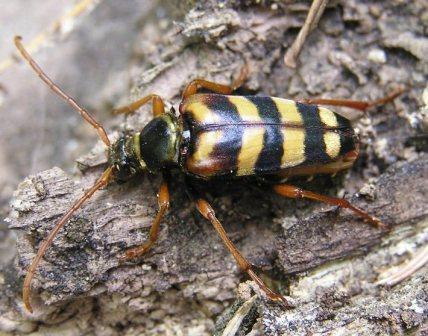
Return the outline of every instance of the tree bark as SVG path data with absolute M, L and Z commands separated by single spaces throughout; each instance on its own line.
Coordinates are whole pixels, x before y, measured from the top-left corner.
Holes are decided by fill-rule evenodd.
M 18 187 L 12 200 L 9 227 L 18 234 L 16 262 L 5 267 L 3 273 L 0 328 L 16 334 L 37 330 L 43 335 L 57 331 L 73 334 L 133 335 L 148 334 L 216 335 L 399 334 L 423 329 L 428 310 L 426 266 L 392 289 L 376 285 L 376 281 L 398 268 L 428 242 L 428 159 L 426 143 L 427 119 L 422 94 L 427 73 L 427 39 L 422 36 L 427 27 L 423 20 L 424 2 L 419 0 L 405 6 L 399 1 L 364 3 L 358 1 L 330 2 L 317 28 L 309 35 L 298 60 L 298 68 L 291 70 L 284 65 L 283 56 L 305 19 L 310 2 L 191 1 L 174 8 L 175 0 L 157 6 L 176 20 L 175 24 L 155 28 L 155 33 L 144 35 L 137 50 L 143 53 L 132 92 L 133 99 L 152 93 L 160 94 L 170 106 L 178 106 L 182 89 L 193 78 L 200 77 L 224 83 L 230 83 L 245 63 L 251 69 L 245 89 L 251 93 L 293 98 L 321 96 L 335 98 L 378 99 L 400 85 L 408 87 L 408 91 L 391 104 L 370 111 L 354 125 L 360 130 L 361 156 L 351 170 L 336 177 L 316 177 L 312 182 L 298 181 L 305 188 L 326 194 L 344 196 L 391 226 L 389 233 L 372 227 L 346 211 L 305 200 L 287 200 L 273 194 L 270 189 L 250 181 L 236 181 L 226 185 L 208 184 L 211 200 L 230 237 L 269 282 L 291 298 L 297 307 L 288 311 L 267 300 L 239 269 L 208 222 L 198 215 L 182 188 L 183 178 L 178 172 L 173 175 L 171 207 L 161 227 L 160 236 L 155 246 L 141 259 L 122 265 L 117 261 L 126 248 L 142 244 L 147 238 L 149 228 L 157 209 L 156 194 L 160 180 L 157 176 L 144 175 L 122 185 L 111 185 L 96 194 L 70 221 L 58 236 L 41 263 L 33 283 L 34 316 L 24 312 L 20 298 L 21 280 L 39 245 L 58 219 L 102 172 L 106 154 L 100 144 L 78 161 L 81 173 L 72 176 L 57 167 L 29 176 Z M 131 116 L 113 118 L 117 131 L 137 131 L 151 119 L 150 108 L 144 108 Z

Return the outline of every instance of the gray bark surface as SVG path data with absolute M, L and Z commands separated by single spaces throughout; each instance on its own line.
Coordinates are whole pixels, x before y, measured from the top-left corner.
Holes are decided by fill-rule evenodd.
M 80 172 L 72 175 L 57 167 L 30 175 L 20 183 L 12 198 L 8 224 L 17 236 L 17 256 L 1 268 L 0 331 L 10 334 L 181 335 L 340 335 L 344 334 L 379 335 L 425 332 L 428 312 L 426 266 L 393 288 L 376 285 L 377 281 L 398 270 L 428 243 L 428 187 L 427 120 L 428 90 L 425 85 L 428 72 L 427 6 L 421 1 L 405 4 L 399 1 L 378 2 L 342 1 L 330 2 L 319 24 L 306 41 L 296 69 L 288 69 L 283 62 L 283 56 L 304 21 L 310 2 L 192 1 L 176 6 L 175 0 L 156 4 L 159 25 L 142 25 L 133 49 L 139 61 L 133 66 L 134 82 L 130 101 L 151 93 L 159 93 L 169 105 L 177 108 L 184 85 L 197 76 L 228 84 L 246 63 L 251 71 L 245 87 L 253 93 L 290 98 L 312 97 L 316 96 L 361 99 L 377 99 L 400 85 L 408 87 L 408 91 L 391 104 L 372 111 L 355 123 L 361 137 L 361 155 L 352 170 L 334 177 L 316 177 L 312 182 L 298 181 L 307 189 L 326 194 L 343 196 L 392 226 L 392 232 L 381 231 L 366 224 L 346 211 L 310 201 L 282 199 L 260 183 L 239 182 L 222 185 L 206 185 L 212 203 L 232 240 L 269 283 L 291 298 L 297 308 L 288 311 L 269 301 L 239 269 L 210 224 L 200 217 L 184 192 L 182 175 L 173 174 L 171 209 L 162 224 L 159 241 L 142 259 L 120 265 L 118 261 L 124 250 L 144 242 L 157 209 L 156 195 L 160 179 L 156 176 L 144 175 L 122 185 L 111 185 L 96 194 L 70 221 L 58 236 L 41 263 L 33 283 L 33 316 L 23 310 L 20 294 L 24 274 L 39 245 L 59 218 L 102 172 L 105 164 L 105 152 L 100 142 L 88 154 L 77 159 Z M 113 138 L 123 130 L 138 131 L 152 117 L 147 107 L 128 117 L 111 117 L 108 130 Z M 123 96 L 115 106 L 129 101 Z

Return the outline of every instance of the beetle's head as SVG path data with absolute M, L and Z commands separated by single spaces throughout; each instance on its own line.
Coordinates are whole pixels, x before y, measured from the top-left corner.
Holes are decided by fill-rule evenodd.
M 110 146 L 108 159 L 109 165 L 114 168 L 114 179 L 119 183 L 126 182 L 139 172 L 146 170 L 154 173 L 178 162 L 179 132 L 179 128 L 176 117 L 171 113 L 165 113 L 152 119 L 141 131 L 131 135 L 122 135 L 116 142 Z
M 139 172 L 145 169 L 145 165 L 142 160 L 138 160 L 138 156 L 135 150 L 135 143 L 134 136 L 123 135 L 114 143 L 110 146 L 108 159 L 109 165 L 114 168 L 114 180 L 118 183 L 123 183 L 131 179 L 135 175 Z

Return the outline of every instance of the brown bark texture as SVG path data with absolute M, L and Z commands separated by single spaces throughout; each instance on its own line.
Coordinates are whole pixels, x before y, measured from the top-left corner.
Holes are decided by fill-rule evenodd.
M 428 236 L 428 164 L 427 143 L 428 121 L 428 7 L 425 1 L 330 1 L 317 27 L 308 35 L 294 70 L 285 66 L 283 58 L 306 18 L 310 1 L 205 1 L 120 2 L 101 0 L 75 23 L 73 30 L 61 39 L 62 32 L 53 32 L 52 42 L 34 56 L 47 63 L 52 50 L 61 55 L 61 46 L 74 52 L 64 54 L 72 62 L 73 84 L 61 80 L 62 88 L 83 82 L 81 89 L 70 89 L 105 123 L 110 136 L 140 130 L 152 117 L 148 106 L 129 116 L 109 116 L 109 110 L 153 92 L 163 97 L 168 107 L 178 107 L 182 90 L 190 80 L 197 77 L 230 84 L 245 64 L 250 68 L 245 92 L 295 99 L 310 97 L 348 98 L 374 101 L 400 86 L 408 90 L 393 102 L 369 111 L 354 123 L 361 140 L 361 155 L 352 169 L 336 176 L 319 176 L 312 180 L 297 180 L 297 185 L 323 194 L 343 196 L 391 226 L 390 233 L 374 228 L 344 210 L 306 200 L 283 199 L 261 183 L 249 180 L 202 184 L 230 237 L 268 284 L 290 298 L 296 308 L 287 310 L 272 302 L 242 273 L 210 224 L 199 215 L 184 191 L 182 173 L 172 173 L 171 204 L 155 246 L 142 258 L 121 265 L 118 260 L 125 249 L 144 243 L 157 209 L 156 195 L 161 178 L 147 174 L 122 185 L 112 184 L 99 192 L 77 212 L 57 237 L 38 268 L 33 284 L 34 315 L 25 312 L 20 296 L 23 276 L 43 239 L 66 210 L 99 176 L 107 163 L 103 146 L 77 116 L 68 125 L 63 120 L 74 113 L 66 107 L 57 115 L 50 104 L 36 103 L 32 109 L 26 99 L 5 97 L 8 107 L 16 107 L 17 117 L 44 112 L 44 124 L 50 131 L 34 142 L 42 156 L 54 155 L 51 165 L 61 166 L 30 173 L 12 195 L 2 247 L 0 282 L 0 332 L 9 335 L 83 335 L 381 335 L 424 334 L 428 328 L 427 266 L 423 267 L 394 286 L 382 286 L 376 282 L 398 272 L 417 255 L 424 257 Z M 19 150 L 14 142 L 0 154 L 0 162 L 16 181 L 27 172 L 21 167 L 29 162 L 24 150 L 32 151 L 31 133 Z M 101 48 L 114 67 L 111 73 L 102 68 L 92 79 L 102 87 L 98 91 L 88 76 L 90 64 L 103 64 L 96 51 Z M 1 82 L 9 90 L 25 90 L 25 83 Z M 78 171 L 70 172 L 74 152 L 83 154 L 77 160 Z M 15 125 L 26 128 L 24 116 Z M 349 116 L 349 109 L 333 109 Z M 13 65 L 23 72 L 25 65 Z M 125 90 L 131 80 L 131 94 Z M 16 236 L 16 252 L 11 246 Z M 2 202 L 10 195 L 4 191 Z M 56 126 L 64 131 L 59 135 Z

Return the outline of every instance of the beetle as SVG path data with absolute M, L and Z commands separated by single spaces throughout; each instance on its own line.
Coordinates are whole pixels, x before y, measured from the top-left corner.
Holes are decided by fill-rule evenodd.
M 250 177 L 257 178 L 274 176 L 283 179 L 296 176 L 311 176 L 315 174 L 333 174 L 351 167 L 358 156 L 359 150 L 358 139 L 350 120 L 320 105 L 343 106 L 363 111 L 373 106 L 385 104 L 398 96 L 403 90 L 398 90 L 386 97 L 372 102 L 338 99 L 309 99 L 298 101 L 266 96 L 240 96 L 231 94 L 245 81 L 246 71 L 242 71 L 238 79 L 230 86 L 216 83 L 202 79 L 195 79 L 184 88 L 178 116 L 172 111 L 166 112 L 163 100 L 157 94 L 150 94 L 116 111 L 118 113 L 131 113 L 147 103 L 152 103 L 153 118 L 141 131 L 133 134 L 123 134 L 115 143 L 111 143 L 104 128 L 72 98 L 62 91 L 43 71 L 24 48 L 20 37 L 16 36 L 14 42 L 20 53 L 42 80 L 58 95 L 67 101 L 89 124 L 93 126 L 108 149 L 108 167 L 92 187 L 65 213 L 42 243 L 27 272 L 23 287 L 23 303 L 31 313 L 30 294 L 31 282 L 40 261 L 58 232 L 70 218 L 96 191 L 112 182 L 124 183 L 141 172 L 160 173 L 164 176 L 158 195 L 159 209 L 150 228 L 148 241 L 144 244 L 127 250 L 120 261 L 133 259 L 143 255 L 157 240 L 160 223 L 169 206 L 169 190 L 166 176 L 171 169 L 178 169 L 193 181 Z M 270 289 L 254 271 L 251 265 L 231 241 L 211 206 L 204 196 L 196 192 L 190 183 L 188 190 L 200 214 L 211 222 L 240 267 L 255 281 L 271 300 L 290 306 L 284 297 Z M 387 225 L 346 200 L 322 195 L 284 183 L 277 183 L 272 189 L 279 195 L 290 198 L 307 198 L 348 209 L 364 220 L 379 228 L 387 229 Z M 199 93 L 200 88 L 214 93 Z

